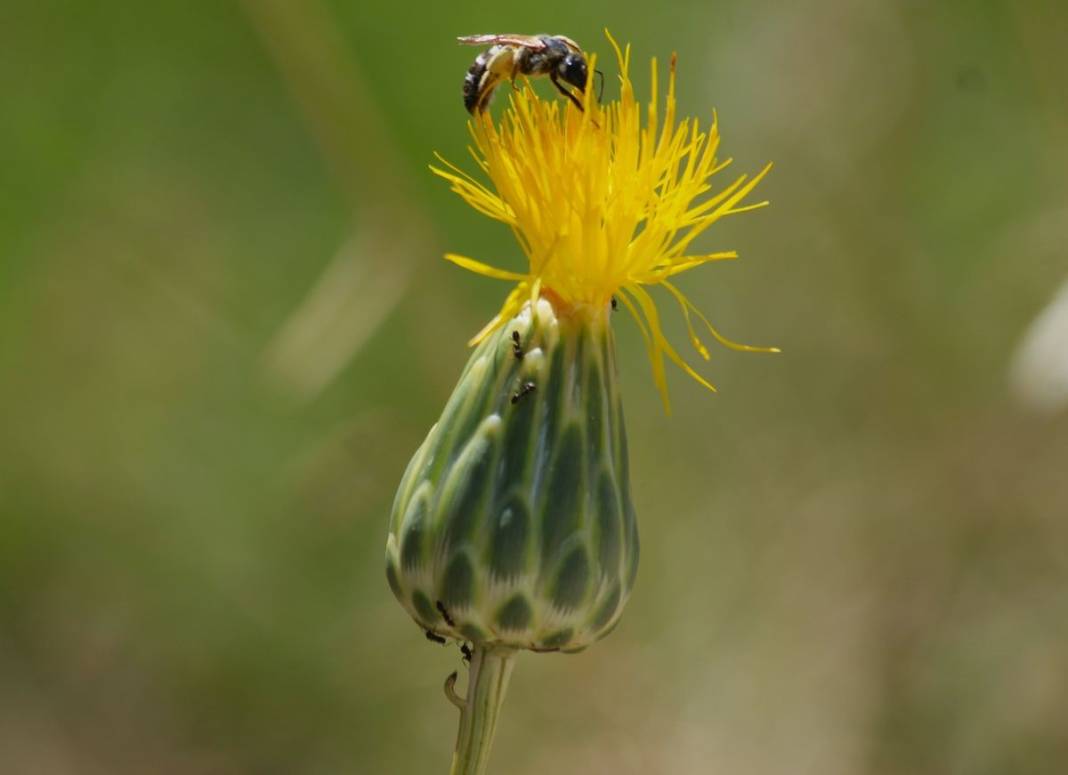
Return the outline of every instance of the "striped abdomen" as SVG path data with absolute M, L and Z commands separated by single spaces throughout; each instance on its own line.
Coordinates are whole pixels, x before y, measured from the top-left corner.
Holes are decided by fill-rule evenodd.
M 484 110 L 492 93 L 500 79 L 500 75 L 494 71 L 503 63 L 503 58 L 511 59 L 511 51 L 509 47 L 497 44 L 491 47 L 477 56 L 465 75 L 463 87 L 464 105 L 468 112 L 473 114 L 476 110 Z

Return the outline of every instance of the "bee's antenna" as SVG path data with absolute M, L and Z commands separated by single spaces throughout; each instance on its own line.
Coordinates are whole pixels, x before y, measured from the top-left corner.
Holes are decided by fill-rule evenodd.
M 598 95 L 598 103 L 603 102 L 603 93 L 605 77 L 603 72 L 599 70 L 595 70 L 595 75 L 600 76 L 600 85 Z

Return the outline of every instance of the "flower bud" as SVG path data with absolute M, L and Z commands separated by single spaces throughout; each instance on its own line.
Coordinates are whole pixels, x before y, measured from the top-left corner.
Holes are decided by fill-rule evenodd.
M 387 544 L 387 578 L 396 597 L 421 627 L 442 636 L 487 646 L 578 651 L 608 633 L 618 621 L 635 578 L 639 551 L 635 515 L 629 492 L 628 455 L 608 310 L 570 309 L 560 316 L 544 297 L 524 308 L 476 348 L 441 416 L 409 463 L 394 501 Z

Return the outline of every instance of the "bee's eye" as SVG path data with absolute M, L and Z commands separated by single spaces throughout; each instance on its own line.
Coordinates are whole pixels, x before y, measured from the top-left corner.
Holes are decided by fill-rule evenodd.
M 584 89 L 586 85 L 588 74 L 586 60 L 580 56 L 568 55 L 560 65 L 560 76 L 564 80 L 580 89 Z

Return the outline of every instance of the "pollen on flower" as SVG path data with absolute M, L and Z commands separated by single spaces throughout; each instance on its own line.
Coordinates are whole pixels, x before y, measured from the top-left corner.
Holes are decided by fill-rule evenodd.
M 768 202 L 742 203 L 771 168 L 770 163 L 754 176 L 739 175 L 715 193 L 710 179 L 731 163 L 716 158 L 720 139 L 715 113 L 707 130 L 695 119 L 676 120 L 676 58 L 672 56 L 661 114 L 657 59 L 651 60 L 652 93 L 644 111 L 635 96 L 629 76 L 630 46 L 622 50 L 609 34 L 620 70 L 620 99 L 601 105 L 593 95 L 592 77 L 581 97 L 582 111 L 565 101 L 542 99 L 526 84 L 512 94 L 510 105 L 497 122 L 486 112 L 469 121 L 475 161 L 492 183 L 492 189 L 439 156 L 442 167 L 430 167 L 476 210 L 511 227 L 528 261 L 527 273 L 506 271 L 464 256 L 449 254 L 445 258 L 475 273 L 516 283 L 498 314 L 471 341 L 479 342 L 517 313 L 525 302 L 543 295 L 573 314 L 603 314 L 614 295 L 636 320 L 646 342 L 657 388 L 668 403 L 664 356 L 710 390 L 715 387 L 692 368 L 664 336 L 657 306 L 647 287 L 662 286 L 680 308 L 693 346 L 706 361 L 710 354 L 697 332 L 697 322 L 719 343 L 736 350 L 774 352 L 778 349 L 739 345 L 722 336 L 672 281 L 675 276 L 706 263 L 737 258 L 737 252 L 692 253 L 691 245 L 698 236 L 723 217 L 764 207 Z

